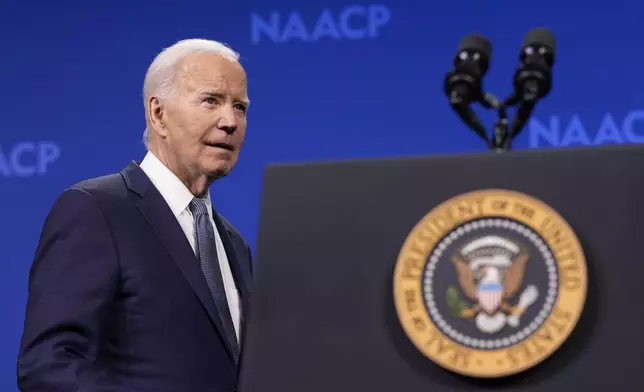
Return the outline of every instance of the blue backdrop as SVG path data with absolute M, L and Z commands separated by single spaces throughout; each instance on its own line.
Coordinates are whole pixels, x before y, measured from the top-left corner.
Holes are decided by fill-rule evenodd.
M 608 2 L 545 0 L 536 3 L 496 0 L 463 0 L 450 4 L 446 1 L 400 0 L 375 3 L 341 0 L 224 2 L 196 0 L 183 2 L 166 0 L 119 2 L 75 1 L 43 2 L 3 0 L 0 4 L 0 29 L 3 49 L 0 72 L 4 94 L 0 95 L 0 203 L 2 222 L 0 241 L 0 299 L 3 320 L 0 324 L 0 391 L 15 391 L 15 363 L 22 327 L 29 269 L 42 224 L 51 204 L 63 189 L 82 179 L 116 172 L 133 159 L 141 159 L 145 153 L 141 141 L 144 123 L 141 87 L 146 68 L 158 51 L 180 39 L 198 37 L 224 41 L 240 52 L 249 77 L 250 110 L 247 139 L 239 164 L 231 175 L 213 186 L 214 202 L 255 247 L 263 166 L 271 162 L 326 160 L 344 158 L 472 152 L 486 147 L 451 111 L 442 92 L 442 81 L 461 38 L 469 33 L 482 32 L 494 43 L 492 64 L 484 86 L 503 98 L 511 91 L 512 78 L 524 34 L 532 27 L 547 26 L 559 39 L 553 91 L 539 106 L 514 147 L 518 148 L 545 148 L 644 141 L 644 81 L 639 75 L 644 57 L 644 3 L 640 0 L 615 0 Z M 481 116 L 489 125 L 493 119 L 492 114 Z

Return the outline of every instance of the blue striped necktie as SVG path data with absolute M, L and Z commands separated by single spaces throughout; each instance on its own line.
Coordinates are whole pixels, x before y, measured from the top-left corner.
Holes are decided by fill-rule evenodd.
M 217 253 L 215 235 L 204 201 L 200 199 L 194 198 L 190 203 L 189 207 L 194 217 L 194 226 L 198 259 L 203 273 L 216 306 L 219 310 L 219 314 L 233 352 L 234 359 L 237 364 L 239 356 L 239 348 L 231 315 L 230 313 Z

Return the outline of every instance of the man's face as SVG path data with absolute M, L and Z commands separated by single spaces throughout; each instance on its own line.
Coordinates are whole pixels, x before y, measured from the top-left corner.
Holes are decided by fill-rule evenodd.
M 164 145 L 166 152 L 186 176 L 197 177 L 202 175 L 215 179 L 226 176 L 236 164 L 240 150 L 243 144 L 246 130 L 246 113 L 248 105 L 246 74 L 241 66 L 218 55 L 202 53 L 184 58 L 179 64 L 175 78 L 178 88 L 176 95 L 165 106 L 163 118 L 167 132 Z

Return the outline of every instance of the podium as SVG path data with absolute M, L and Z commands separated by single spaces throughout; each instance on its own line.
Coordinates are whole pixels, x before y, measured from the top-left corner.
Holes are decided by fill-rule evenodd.
M 239 387 L 240 392 L 471 391 L 491 390 L 518 391 L 616 390 L 637 391 L 642 389 L 641 372 L 644 368 L 644 308 L 641 304 L 644 279 L 644 147 L 637 145 L 344 161 L 270 166 L 265 173 L 261 210 L 255 286 L 244 344 Z

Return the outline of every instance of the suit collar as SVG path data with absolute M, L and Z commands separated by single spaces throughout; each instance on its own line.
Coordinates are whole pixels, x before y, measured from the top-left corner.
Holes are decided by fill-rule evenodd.
M 149 188 L 156 188 L 156 187 L 140 166 L 144 162 L 139 162 L 132 160 L 120 173 L 124 180 L 128 189 L 132 191 L 142 198 L 145 196 Z M 217 223 L 218 229 L 221 235 L 225 233 L 232 237 L 236 235 L 227 224 L 222 221 L 222 219 L 212 205 L 210 197 L 210 191 L 208 191 L 204 199 L 209 210 L 212 212 L 213 218 Z M 160 193 L 157 189 L 154 190 Z
M 144 197 L 148 189 L 152 184 L 150 180 L 145 173 L 141 170 L 137 161 L 133 161 L 125 167 L 121 172 L 121 176 L 122 176 L 128 188 L 139 196 Z

